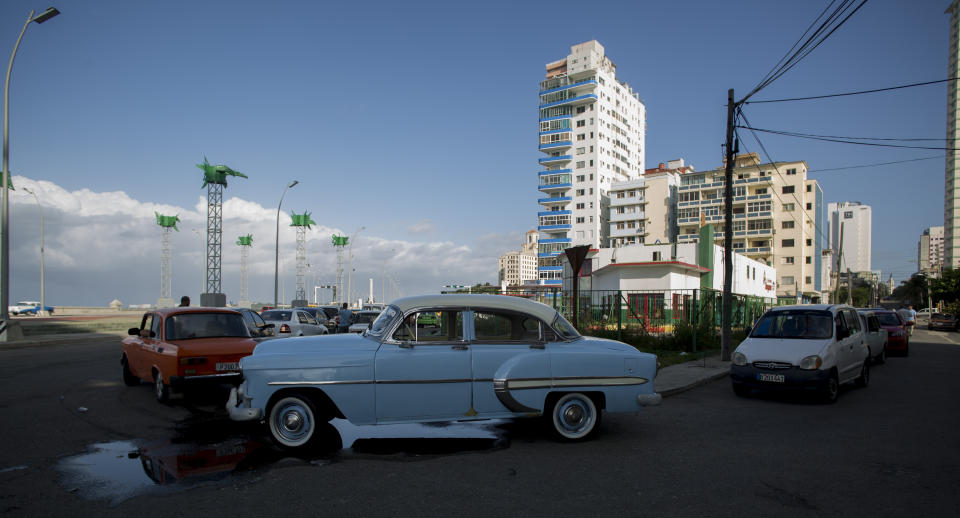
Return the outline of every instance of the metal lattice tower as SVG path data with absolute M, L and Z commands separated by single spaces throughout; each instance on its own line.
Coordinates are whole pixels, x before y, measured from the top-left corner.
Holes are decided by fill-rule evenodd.
M 246 302 L 249 302 L 248 287 L 248 261 L 250 248 L 252 247 L 252 233 L 245 236 L 239 236 L 238 240 L 236 244 L 240 246 L 241 262 L 240 268 L 241 276 L 240 297 L 241 305 L 245 305 Z
M 206 257 L 205 294 L 218 298 L 222 298 L 222 304 L 218 301 L 214 303 L 204 301 L 204 294 L 201 294 L 201 305 L 208 305 L 225 305 L 225 296 L 221 295 L 222 206 L 222 198 L 223 188 L 227 186 L 226 176 L 237 176 L 245 178 L 247 176 L 224 165 L 211 166 L 204 156 L 204 163 L 196 166 L 204 171 L 204 182 L 202 187 L 207 187 L 207 236 Z
M 171 235 L 174 230 L 179 231 L 176 227 L 176 223 L 180 221 L 178 215 L 170 216 L 166 216 L 155 212 L 156 222 L 161 228 L 161 290 L 160 300 L 167 304 L 172 303 L 172 258 L 170 242 Z
M 292 222 L 290 226 L 296 227 L 297 235 L 296 266 L 296 289 L 294 301 L 302 302 L 307 300 L 305 288 L 306 254 L 306 232 L 314 222 L 310 218 L 310 212 L 305 212 L 302 214 L 291 213 Z
M 342 301 L 343 293 L 343 275 L 344 271 L 343 258 L 344 250 L 348 244 L 349 236 L 343 236 L 333 235 L 332 238 L 333 245 L 336 249 L 337 253 L 337 277 L 335 298 L 337 302 Z

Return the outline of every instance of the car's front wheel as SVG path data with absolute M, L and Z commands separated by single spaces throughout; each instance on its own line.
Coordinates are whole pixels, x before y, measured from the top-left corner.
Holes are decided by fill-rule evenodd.
M 601 418 L 600 412 L 592 399 L 587 395 L 580 393 L 570 393 L 559 397 L 552 406 L 550 413 L 550 420 L 553 430 L 563 441 L 578 441 L 587 439 L 596 432 Z
M 268 421 L 271 434 L 274 440 L 280 445 L 287 448 L 300 448 L 309 444 L 316 430 L 318 421 L 316 407 L 309 398 L 298 395 L 283 397 L 273 405 L 270 411 Z
M 837 399 L 839 395 L 839 381 L 836 372 L 831 372 L 830 376 L 821 388 L 821 399 L 826 403 L 834 403 Z
M 855 382 L 858 387 L 867 387 L 869 384 L 869 379 L 870 373 L 869 362 L 865 360 L 861 368 L 860 376 L 856 378 Z
M 140 381 L 138 377 L 133 374 L 129 367 L 128 361 L 125 355 L 121 360 L 122 368 L 122 377 L 123 381 L 126 386 L 135 386 L 139 385 Z

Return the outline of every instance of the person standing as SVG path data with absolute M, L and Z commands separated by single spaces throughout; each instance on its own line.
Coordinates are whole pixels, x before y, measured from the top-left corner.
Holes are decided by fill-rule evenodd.
M 907 321 L 913 324 L 908 326 L 908 335 L 912 337 L 913 330 L 916 326 L 917 316 L 917 310 L 916 312 L 911 304 L 907 311 L 908 315 Z
M 190 300 L 189 296 L 182 296 L 181 299 L 179 307 L 189 307 L 190 305 Z
M 344 333 L 348 332 L 349 326 L 351 325 L 353 316 L 353 312 L 348 309 L 348 303 L 343 303 L 341 308 L 338 314 L 339 316 L 338 333 Z

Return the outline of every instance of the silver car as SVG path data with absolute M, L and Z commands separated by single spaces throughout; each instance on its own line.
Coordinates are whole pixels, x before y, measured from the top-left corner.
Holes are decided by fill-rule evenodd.
M 348 332 L 353 333 L 363 333 L 380 314 L 382 310 L 362 310 L 355 313 L 352 320 L 352 324 L 348 327 Z
M 297 309 L 275 309 L 262 312 L 261 315 L 266 324 L 274 324 L 274 336 L 280 337 L 301 336 L 320 335 L 328 333 L 328 329 L 317 321 L 309 312 Z

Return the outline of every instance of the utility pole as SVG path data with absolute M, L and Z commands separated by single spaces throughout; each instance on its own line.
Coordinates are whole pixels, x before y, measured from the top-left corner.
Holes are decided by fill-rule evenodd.
M 733 170 L 735 153 L 734 144 L 734 130 L 735 114 L 734 89 L 728 89 L 728 112 L 725 153 L 726 158 L 725 171 L 724 204 L 724 273 L 721 322 L 721 361 L 730 361 L 732 349 L 731 338 L 733 262 L 732 258 L 733 236 Z
M 847 295 L 847 300 L 846 302 L 848 305 L 852 305 L 852 273 L 849 267 L 847 269 L 847 282 L 848 286 Z
M 837 259 L 835 271 L 837 282 L 834 292 L 833 303 L 839 303 L 840 278 L 842 273 L 843 243 L 843 238 L 845 223 L 841 221 L 839 236 Z

